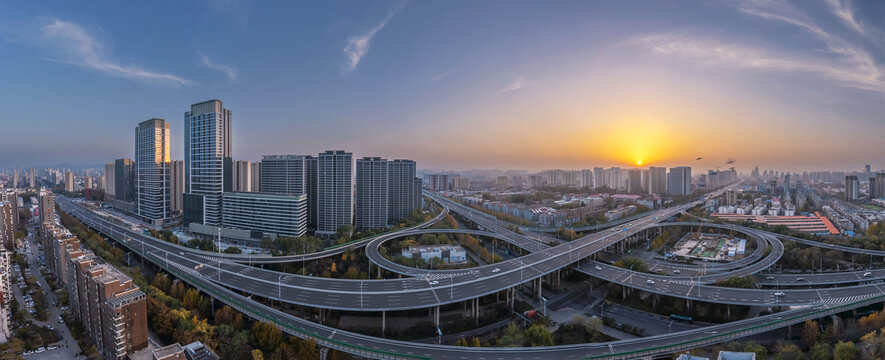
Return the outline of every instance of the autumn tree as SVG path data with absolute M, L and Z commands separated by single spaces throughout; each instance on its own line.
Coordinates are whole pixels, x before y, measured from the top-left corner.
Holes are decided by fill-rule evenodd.
M 267 322 L 256 322 L 252 328 L 252 334 L 260 348 L 268 352 L 273 352 L 279 346 L 283 339 L 280 329 L 271 323 Z

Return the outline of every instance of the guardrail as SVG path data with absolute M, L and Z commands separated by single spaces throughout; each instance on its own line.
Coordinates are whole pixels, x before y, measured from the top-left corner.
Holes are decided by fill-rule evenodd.
M 809 313 L 796 315 L 791 317 L 749 327 L 725 332 L 695 339 L 643 349 L 632 350 L 609 354 L 605 354 L 585 357 L 582 359 L 623 359 L 634 358 L 638 356 L 647 356 L 665 353 L 670 353 L 695 347 L 707 345 L 763 332 L 802 322 L 806 320 L 814 319 L 852 309 L 883 300 L 885 300 L 885 295 L 878 295 L 849 303 L 842 304 L 813 311 Z

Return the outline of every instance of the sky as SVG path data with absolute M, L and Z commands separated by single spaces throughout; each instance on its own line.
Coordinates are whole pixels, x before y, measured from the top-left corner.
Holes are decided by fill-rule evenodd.
M 134 127 L 140 122 L 158 116 L 172 125 L 172 158 L 183 159 L 183 114 L 192 103 L 219 98 L 233 114 L 234 158 L 254 161 L 267 154 L 315 154 L 332 148 L 352 151 L 355 157 L 413 158 L 423 169 L 542 169 L 605 166 L 689 165 L 699 169 L 736 166 L 745 172 L 755 167 L 784 170 L 858 170 L 867 162 L 877 170 L 885 167 L 885 2 L 846 0 L 798 1 L 327 1 L 319 2 L 226 0 L 222 1 L 79 2 L 63 1 L 0 2 L 0 133 L 0 167 L 98 164 L 133 155 Z

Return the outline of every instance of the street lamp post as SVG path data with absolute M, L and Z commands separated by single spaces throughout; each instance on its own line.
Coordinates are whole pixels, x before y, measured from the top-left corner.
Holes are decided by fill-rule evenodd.
M 281 281 L 283 274 L 280 274 L 279 278 L 278 279 L 278 298 L 282 300 L 281 293 Z

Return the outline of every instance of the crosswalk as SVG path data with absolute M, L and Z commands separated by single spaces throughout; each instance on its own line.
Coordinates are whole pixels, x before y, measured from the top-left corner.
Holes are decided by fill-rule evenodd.
M 830 298 L 822 299 L 821 302 L 822 304 L 831 305 L 849 303 L 865 299 L 870 297 L 873 295 L 854 295 L 856 296 L 851 296 L 836 298 Z
M 440 273 L 428 274 L 421 276 L 422 279 L 426 279 L 428 281 L 448 279 L 454 277 L 473 275 L 480 272 L 476 270 L 470 270 L 466 271 L 454 273 Z

